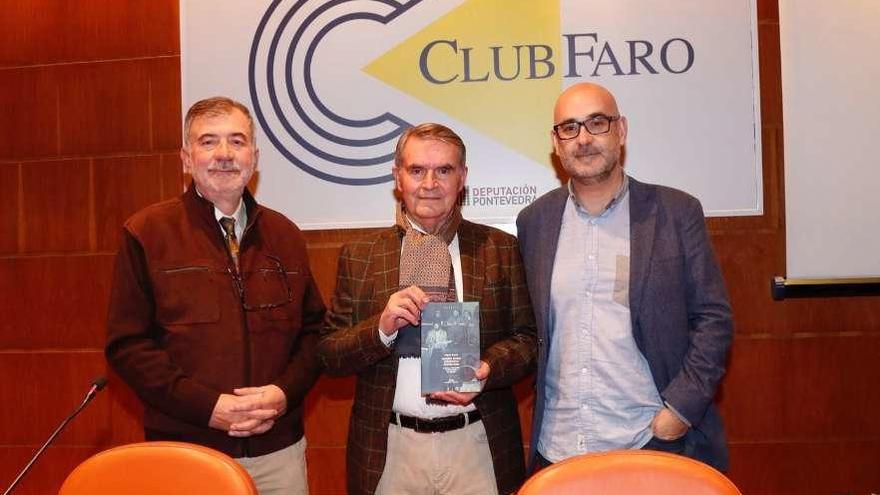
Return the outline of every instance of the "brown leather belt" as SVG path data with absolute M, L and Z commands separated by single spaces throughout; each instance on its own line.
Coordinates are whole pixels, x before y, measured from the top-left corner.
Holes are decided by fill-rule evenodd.
M 392 412 L 390 418 L 390 423 L 414 430 L 420 433 L 437 433 L 455 430 L 463 428 L 468 425 L 481 420 L 481 415 L 479 411 L 476 410 L 452 416 L 431 419 L 424 419 L 416 417 L 401 415 Z

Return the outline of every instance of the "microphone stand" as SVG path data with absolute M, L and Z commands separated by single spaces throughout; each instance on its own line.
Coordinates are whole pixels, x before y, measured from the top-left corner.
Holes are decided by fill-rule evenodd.
M 9 495 L 32 467 L 46 449 L 71 420 L 77 416 L 94 397 L 107 383 L 107 379 L 103 376 L 97 378 L 92 381 L 92 385 L 81 403 L 53 432 L 44 444 L 37 451 L 8 488 L 3 493 L 3 495 Z

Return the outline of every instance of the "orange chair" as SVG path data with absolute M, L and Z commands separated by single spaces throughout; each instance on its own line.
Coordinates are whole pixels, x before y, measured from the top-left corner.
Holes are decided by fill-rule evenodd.
M 712 467 L 690 458 L 662 452 L 643 450 L 621 450 L 574 457 L 548 467 L 538 472 L 528 480 L 518 493 L 522 495 L 574 495 L 578 494 L 603 495 L 630 495 L 635 494 L 660 495 L 742 495 L 731 481 Z
M 59 495 L 156 495 L 196 495 L 200 494 L 223 495 L 258 495 L 252 480 L 244 468 L 225 454 L 203 446 L 178 442 L 146 442 L 119 446 L 96 454 L 79 465 L 67 478 L 59 491 Z

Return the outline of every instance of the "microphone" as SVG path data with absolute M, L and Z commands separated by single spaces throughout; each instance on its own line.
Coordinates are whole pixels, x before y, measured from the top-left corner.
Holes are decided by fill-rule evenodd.
M 78 413 L 85 405 L 93 399 L 95 395 L 105 387 L 108 381 L 106 377 L 100 376 L 93 379 L 91 383 L 91 387 L 87 393 L 85 397 L 83 402 L 79 408 L 74 414 Z
M 95 396 L 95 395 L 105 387 L 107 383 L 107 378 L 103 376 L 95 377 L 91 382 L 91 386 L 80 405 L 68 416 L 62 422 L 53 432 L 47 440 L 37 451 L 8 488 L 3 493 L 3 495 L 9 495 L 32 467 L 45 450 L 72 419 L 78 415 Z

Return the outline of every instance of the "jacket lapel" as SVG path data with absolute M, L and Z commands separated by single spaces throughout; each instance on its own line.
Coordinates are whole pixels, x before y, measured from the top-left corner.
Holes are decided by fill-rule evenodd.
M 537 320 L 547 331 L 548 340 L 551 335 L 550 318 L 550 300 L 552 276 L 556 253 L 558 248 L 558 241 L 561 228 L 563 214 L 569 195 L 567 186 L 563 186 L 554 191 L 545 214 L 537 218 L 539 226 L 532 242 L 536 249 L 535 259 L 538 265 L 536 270 L 538 287 L 533 293 L 542 295 L 544 300 L 534 302 L 537 312 Z
M 484 282 L 484 267 L 485 261 L 480 253 L 478 253 L 477 246 L 480 244 L 476 238 L 476 231 L 471 223 L 463 220 L 459 227 L 458 233 L 459 249 L 462 273 L 463 297 L 463 301 L 480 301 L 480 296 L 483 292 Z
M 654 242 L 656 221 L 656 204 L 653 191 L 644 184 L 630 178 L 629 202 L 630 201 L 631 264 L 630 271 L 630 309 L 633 322 L 637 321 L 642 302 L 643 291 L 649 267 Z

